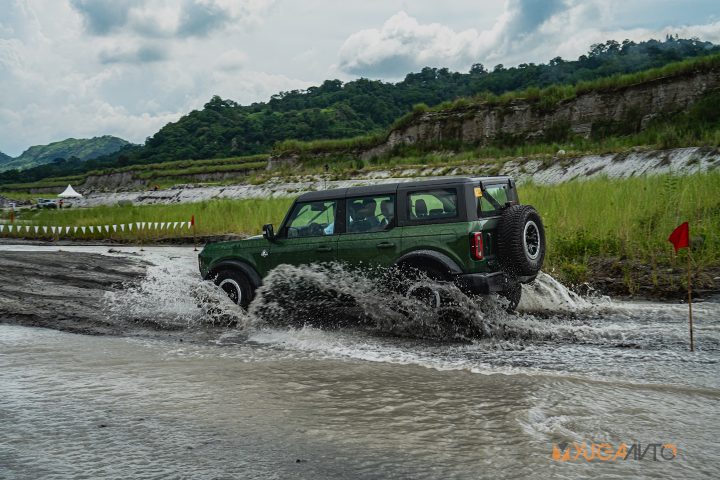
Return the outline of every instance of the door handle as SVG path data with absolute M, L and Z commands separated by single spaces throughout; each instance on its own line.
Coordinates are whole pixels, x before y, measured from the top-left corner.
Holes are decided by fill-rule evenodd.
M 316 250 L 318 252 L 330 252 L 332 251 L 332 247 L 330 246 L 325 245 L 321 246 L 318 246 Z
M 395 243 L 393 242 L 380 242 L 382 243 L 378 243 L 377 246 L 379 248 L 391 248 L 395 246 Z

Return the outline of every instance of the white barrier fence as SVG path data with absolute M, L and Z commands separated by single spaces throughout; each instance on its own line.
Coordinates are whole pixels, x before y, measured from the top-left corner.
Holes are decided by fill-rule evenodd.
M 18 224 L 0 224 L 0 236 L 15 235 L 48 236 L 104 236 L 116 234 L 143 234 L 169 232 L 178 233 L 188 230 L 194 225 L 194 221 L 172 222 L 137 222 L 121 224 L 117 224 L 82 226 L 57 226 Z

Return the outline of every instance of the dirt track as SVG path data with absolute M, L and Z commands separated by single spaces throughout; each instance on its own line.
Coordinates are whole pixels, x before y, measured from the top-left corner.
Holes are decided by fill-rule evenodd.
M 124 289 L 136 284 L 143 278 L 147 265 L 145 261 L 128 256 L 117 257 L 93 253 L 70 252 L 61 250 L 53 252 L 0 251 L 0 322 L 45 327 L 86 334 L 119 334 L 124 332 L 124 326 L 102 320 L 103 316 L 96 313 L 104 307 L 104 296 L 107 291 Z

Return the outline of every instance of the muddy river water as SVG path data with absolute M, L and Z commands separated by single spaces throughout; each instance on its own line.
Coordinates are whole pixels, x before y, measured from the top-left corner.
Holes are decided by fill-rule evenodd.
M 429 317 L 406 314 L 400 330 L 382 322 L 398 304 L 375 297 L 355 278 L 346 285 L 326 271 L 305 271 L 307 278 L 326 278 L 336 288 L 359 291 L 354 298 L 374 321 L 364 328 L 289 327 L 259 319 L 261 308 L 248 315 L 236 311 L 211 285 L 198 285 L 196 258 L 191 249 L 157 248 L 142 252 L 129 248 L 68 247 L 63 249 L 78 255 L 93 253 L 147 263 L 147 272 L 135 286 L 102 293 L 96 312 L 98 322 L 136 326 L 122 335 L 83 335 L 0 321 L 0 478 L 314 478 L 624 478 L 720 478 L 720 303 L 711 299 L 695 305 L 696 353 L 688 352 L 686 305 L 619 301 L 600 297 L 578 298 L 545 274 L 525 292 L 520 314 L 509 315 L 483 301 L 463 305 L 484 334 L 464 341 L 427 336 Z M 43 252 L 58 248 L 2 246 L 0 251 Z M 631 449 L 627 459 L 613 458 L 623 443 Z

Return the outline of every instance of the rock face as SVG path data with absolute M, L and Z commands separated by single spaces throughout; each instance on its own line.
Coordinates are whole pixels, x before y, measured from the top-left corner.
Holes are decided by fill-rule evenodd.
M 478 104 L 422 113 L 406 125 L 390 131 L 385 142 L 368 149 L 342 152 L 348 156 L 367 160 L 386 154 L 397 146 L 418 144 L 437 145 L 486 145 L 496 140 L 513 140 L 519 142 L 534 140 L 558 141 L 570 134 L 589 137 L 596 133 L 639 131 L 647 127 L 650 120 L 664 114 L 669 114 L 684 110 L 706 93 L 720 88 L 720 69 L 694 72 L 659 78 L 619 88 L 591 90 L 552 106 L 543 106 L 536 101 L 519 99 L 506 104 Z M 268 169 L 294 165 L 300 161 L 297 154 L 270 157 Z M 329 151 L 306 154 L 316 158 L 339 153 Z
M 377 156 L 399 145 L 458 142 L 465 144 L 481 145 L 504 136 L 527 140 L 550 137 L 567 131 L 586 137 L 601 129 L 609 129 L 629 125 L 641 131 L 653 117 L 683 110 L 704 94 L 720 86 L 720 71 L 715 70 L 698 74 L 676 77 L 662 78 L 613 90 L 587 92 L 573 99 L 561 102 L 552 109 L 544 110 L 533 102 L 518 100 L 506 105 L 480 105 L 423 114 L 415 121 L 404 127 L 390 133 L 385 143 L 365 153 L 365 157 Z

